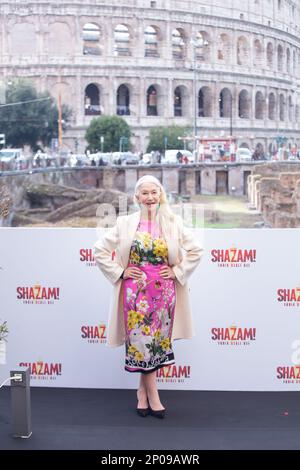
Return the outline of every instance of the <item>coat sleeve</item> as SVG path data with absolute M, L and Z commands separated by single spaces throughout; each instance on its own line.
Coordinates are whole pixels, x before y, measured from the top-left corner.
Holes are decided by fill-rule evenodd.
M 103 237 L 94 244 L 94 257 L 97 265 L 100 269 L 106 278 L 113 284 L 114 284 L 119 280 L 124 268 L 117 262 L 113 253 L 118 246 L 119 242 L 118 227 L 118 222 L 116 225 L 108 230 L 104 233 Z
M 200 261 L 204 251 L 199 241 L 194 235 L 191 230 L 185 227 L 181 218 L 179 224 L 181 229 L 180 231 L 181 235 L 179 240 L 180 246 L 184 251 L 182 261 L 178 264 L 173 266 L 172 268 L 175 274 L 176 278 L 183 287 L 187 281 L 189 277 L 196 268 Z

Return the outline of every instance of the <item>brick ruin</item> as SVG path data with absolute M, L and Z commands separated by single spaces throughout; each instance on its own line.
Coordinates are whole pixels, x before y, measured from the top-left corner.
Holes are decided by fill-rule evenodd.
M 251 206 L 261 212 L 266 225 L 275 228 L 300 228 L 300 162 L 293 162 L 289 163 L 281 162 L 273 162 L 265 165 L 257 166 L 253 168 L 252 173 L 248 178 L 248 195 Z

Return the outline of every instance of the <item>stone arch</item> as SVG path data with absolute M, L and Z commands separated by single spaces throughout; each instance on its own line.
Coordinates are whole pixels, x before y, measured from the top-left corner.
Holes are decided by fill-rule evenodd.
M 48 51 L 50 56 L 73 56 L 74 52 L 74 42 L 72 34 L 70 28 L 68 24 L 64 22 L 54 22 L 49 25 L 48 46 Z
M 249 65 L 250 61 L 250 49 L 248 40 L 244 36 L 240 36 L 237 41 L 237 64 L 246 66 Z
M 233 100 L 231 92 L 228 88 L 223 88 L 220 93 L 219 96 L 219 116 L 222 118 L 227 118 L 232 117 L 232 100 Z
M 210 60 L 211 48 L 211 43 L 209 34 L 205 31 L 198 31 L 196 35 L 195 48 L 195 58 L 197 61 L 204 62 L 209 62 Z
M 264 58 L 262 42 L 258 39 L 255 39 L 254 42 L 254 64 L 257 68 L 258 67 L 262 68 L 264 64 Z
M 248 142 L 243 142 L 238 146 L 240 147 L 250 149 L 250 146 Z
M 273 69 L 274 59 L 274 48 L 272 43 L 270 41 L 267 45 L 267 65 L 268 69 L 272 70 Z
M 279 96 L 279 119 L 280 121 L 284 121 L 285 119 L 285 104 L 286 106 L 284 94 L 281 93 Z
M 82 29 L 83 51 L 83 55 L 101 55 L 101 46 L 100 42 L 101 34 L 101 30 L 98 24 L 90 22 L 85 23 Z
M 231 58 L 231 41 L 229 35 L 226 33 L 220 33 L 218 37 L 217 54 L 217 56 L 218 60 L 222 61 L 225 63 L 229 63 Z
M 158 57 L 160 56 L 159 51 L 159 44 L 161 39 L 161 35 L 160 30 L 157 26 L 149 25 L 145 28 L 144 33 L 144 45 L 145 47 L 144 52 L 144 56 L 147 57 Z
M 132 55 L 132 36 L 129 27 L 124 24 L 120 23 L 115 26 L 114 31 L 114 55 L 120 57 L 127 57 Z
M 212 117 L 212 95 L 211 88 L 207 86 L 204 86 L 199 90 L 198 95 L 198 116 L 201 117 Z
M 271 120 L 275 120 L 276 116 L 276 100 L 275 95 L 272 91 L 270 94 L 269 92 L 268 103 L 268 119 Z
M 262 119 L 264 118 L 264 114 L 265 100 L 262 92 L 261 91 L 257 91 L 255 97 L 255 119 Z
M 277 67 L 278 71 L 283 71 L 283 48 L 281 44 L 279 44 L 277 48 Z
M 147 88 L 146 95 L 147 115 L 148 116 L 157 116 L 159 115 L 160 105 L 159 101 L 160 99 L 160 89 L 156 84 L 152 84 Z
M 172 55 L 173 59 L 184 59 L 186 54 L 186 36 L 184 30 L 181 28 L 176 28 L 172 30 Z
M 251 100 L 250 95 L 248 91 L 244 89 L 239 93 L 238 108 L 238 114 L 240 118 L 244 119 L 248 119 L 250 118 L 251 104 Z
M 93 116 L 102 114 L 101 113 L 101 101 L 100 88 L 97 84 L 93 83 L 91 83 L 86 86 L 85 90 L 84 99 L 84 105 L 85 115 L 93 115 Z
M 178 85 L 174 90 L 174 116 L 184 117 L 189 115 L 189 93 L 187 87 L 183 85 Z
M 118 89 L 117 90 L 117 105 L 116 114 L 119 115 L 130 115 L 130 101 L 131 97 L 130 88 L 128 85 L 123 83 L 124 84 L 119 85 Z
M 35 27 L 34 23 L 27 22 L 15 23 L 9 33 L 10 37 L 10 53 L 15 56 L 32 56 L 36 55 L 37 51 L 37 39 Z

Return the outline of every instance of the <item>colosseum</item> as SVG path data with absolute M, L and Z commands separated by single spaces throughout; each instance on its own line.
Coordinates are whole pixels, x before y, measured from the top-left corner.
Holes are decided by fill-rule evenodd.
M 48 90 L 57 98 L 60 92 L 63 101 L 73 109 L 73 121 L 64 134 L 64 142 L 70 149 L 81 151 L 85 148 L 84 133 L 91 120 L 98 115 L 122 115 L 132 128 L 134 148 L 138 151 L 145 151 L 150 127 L 176 125 L 190 127 L 197 136 L 234 136 L 240 145 L 244 144 L 251 148 L 262 147 L 266 153 L 275 150 L 279 138 L 285 138 L 289 146 L 300 146 L 299 127 L 300 99 L 299 95 L 300 45 L 299 35 L 300 15 L 300 2 L 289 0 L 179 0 L 83 0 L 79 1 L 41 0 L 2 0 L 0 7 L 1 28 L 0 33 L 0 53 L 1 80 L 5 83 L 12 77 L 30 77 L 40 91 Z

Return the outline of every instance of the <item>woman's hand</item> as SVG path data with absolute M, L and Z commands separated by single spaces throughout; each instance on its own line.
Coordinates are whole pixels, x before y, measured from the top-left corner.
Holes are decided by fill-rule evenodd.
M 170 266 L 164 266 L 160 269 L 159 274 L 160 276 L 165 279 L 175 279 L 175 274 L 173 270 Z
M 127 267 L 124 272 L 123 279 L 133 278 L 134 279 L 141 279 L 143 275 L 143 271 L 140 269 L 136 267 Z

